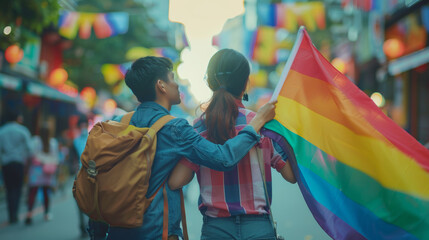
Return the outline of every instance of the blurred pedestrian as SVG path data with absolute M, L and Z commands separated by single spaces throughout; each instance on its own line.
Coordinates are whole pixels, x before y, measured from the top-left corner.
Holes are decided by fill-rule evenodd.
M 85 147 L 88 137 L 88 120 L 86 116 L 82 114 L 79 118 L 78 123 L 77 123 L 79 131 L 79 135 L 73 140 L 73 149 L 72 149 L 77 157 L 79 165 L 79 170 L 82 166 L 80 159 L 81 156 Z M 81 232 L 81 237 L 83 238 L 88 236 L 87 229 L 88 218 L 78 207 L 79 223 L 79 228 Z
M 18 219 L 18 213 L 24 177 L 24 165 L 32 154 L 31 139 L 31 135 L 28 129 L 22 125 L 23 119 L 23 115 L 16 113 L 11 113 L 7 115 L 8 121 L 4 126 L 0 128 L 0 159 L 2 167 L 4 183 L 6 188 L 6 195 L 9 217 L 9 223 L 12 224 L 17 223 Z
M 64 138 L 64 134 L 62 134 L 58 137 L 59 151 L 59 157 L 58 172 L 57 170 L 58 175 L 57 180 L 58 182 L 57 187 L 58 185 L 58 189 L 64 196 L 66 193 L 66 188 L 65 190 L 66 183 L 69 178 L 69 170 L 67 162 L 67 160 L 69 157 L 69 149 L 67 141 L 68 140 Z
M 50 193 L 56 185 L 57 178 L 56 172 L 59 161 L 59 148 L 57 140 L 51 136 L 51 132 L 49 126 L 43 125 L 40 130 L 40 136 L 33 136 L 33 146 L 34 152 L 29 169 L 28 178 L 28 184 L 29 188 L 28 195 L 28 210 L 25 222 L 28 225 L 32 223 L 32 212 L 38 190 L 41 188 L 43 190 L 44 202 L 44 219 L 47 221 L 51 220 L 52 216 L 50 212 Z
M 258 145 L 254 146 L 246 156 L 234 167 L 228 171 L 224 172 L 217 171 L 185 160 L 179 162 L 170 177 L 169 182 L 170 189 L 177 189 L 190 182 L 193 177 L 193 172 L 197 173 L 200 190 L 199 208 L 203 216 L 203 222 L 201 239 L 276 239 L 276 234 L 270 216 L 271 192 L 271 171 L 265 171 L 265 169 L 275 168 L 288 181 L 292 183 L 296 182 L 291 166 L 285 154 L 278 149 L 276 150 L 273 142 L 270 138 L 262 136 Z M 213 95 L 207 108 L 200 118 L 196 119 L 194 127 L 203 137 L 217 144 L 221 144 L 233 137 L 253 119 L 255 113 L 245 108 L 241 100 L 247 101 L 248 97 L 245 91 L 249 79 L 250 67 L 246 58 L 237 51 L 230 49 L 221 49 L 210 59 L 207 69 L 207 81 Z
M 273 104 L 266 104 L 256 115 L 255 119 L 234 138 L 221 145 L 217 145 L 210 142 L 198 135 L 185 119 L 176 118 L 170 121 L 157 132 L 156 154 L 153 163 L 149 180 L 149 188 L 146 195 L 147 198 L 154 197 L 144 214 L 144 222 L 142 226 L 133 228 L 111 227 L 108 234 L 108 239 L 161 239 L 163 233 L 163 217 L 163 205 L 168 201 L 168 233 L 169 239 L 177 239 L 182 235 L 180 227 L 181 214 L 180 199 L 180 192 L 171 190 L 166 186 L 168 200 L 164 199 L 163 191 L 157 191 L 163 184 L 176 164 L 183 156 L 199 164 L 210 166 L 219 170 L 226 170 L 237 163 L 244 155 L 259 139 L 257 133 L 265 122 L 271 120 L 275 113 Z M 162 117 L 170 114 L 171 106 L 181 102 L 178 86 L 174 78 L 173 63 L 167 58 L 150 56 L 136 60 L 126 74 L 125 81 L 127 85 L 141 103 L 137 108 L 131 119 L 130 124 L 140 128 L 149 127 Z M 100 226 L 93 221 L 90 225 L 91 239 L 104 239 L 106 234 L 101 234 L 91 225 Z

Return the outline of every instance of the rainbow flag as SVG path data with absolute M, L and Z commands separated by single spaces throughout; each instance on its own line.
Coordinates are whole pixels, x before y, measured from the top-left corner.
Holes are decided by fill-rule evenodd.
M 266 125 L 267 133 L 287 151 L 301 191 L 308 206 L 316 220 L 326 233 L 334 239 L 408 239 L 429 239 L 429 151 L 383 113 L 366 94 L 361 91 L 348 79 L 334 68 L 313 45 L 305 29 L 301 28 L 279 83 L 272 97 L 278 100 L 275 119 Z

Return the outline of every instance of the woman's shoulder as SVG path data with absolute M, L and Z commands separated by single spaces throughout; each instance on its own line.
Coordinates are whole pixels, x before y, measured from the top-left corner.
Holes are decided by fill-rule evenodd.
M 203 114 L 201 115 L 195 119 L 194 119 L 193 123 L 193 127 L 197 132 L 201 132 L 205 130 L 206 130 L 205 121 L 205 114 Z
M 256 115 L 257 114 L 253 111 L 249 109 L 243 108 L 239 108 L 239 115 L 237 119 L 237 125 L 239 125 L 248 124 Z

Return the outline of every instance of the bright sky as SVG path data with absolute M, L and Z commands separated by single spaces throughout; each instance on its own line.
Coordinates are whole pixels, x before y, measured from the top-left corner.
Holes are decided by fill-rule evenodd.
M 179 77 L 183 79 L 188 79 L 191 85 L 190 90 L 199 103 L 208 100 L 212 95 L 211 91 L 203 79 L 205 74 L 208 62 L 210 58 L 217 50 L 212 44 L 212 37 L 220 32 L 227 19 L 231 18 L 244 13 L 244 0 L 170 0 L 169 21 L 183 23 L 190 48 L 184 49 L 181 54 L 181 59 L 183 62 L 178 68 Z

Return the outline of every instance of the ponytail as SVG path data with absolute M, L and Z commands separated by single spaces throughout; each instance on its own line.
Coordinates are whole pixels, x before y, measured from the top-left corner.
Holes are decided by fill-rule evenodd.
M 207 128 L 207 138 L 208 140 L 218 144 L 222 144 L 228 140 L 236 135 L 235 131 L 235 127 L 236 119 L 238 115 L 238 107 L 235 101 L 235 97 L 224 88 L 220 88 L 219 90 L 214 92 L 213 96 L 210 103 L 205 112 L 205 121 Z
M 213 92 L 212 98 L 204 114 L 205 116 L 205 122 L 207 129 L 207 138 L 208 140 L 218 144 L 222 144 L 236 135 L 235 125 L 236 123 L 236 119 L 239 113 L 238 107 L 236 102 L 244 91 L 246 87 L 250 72 L 250 67 L 248 61 L 243 55 L 236 51 L 231 49 L 222 49 L 212 56 L 207 67 L 207 82 L 209 87 Z

